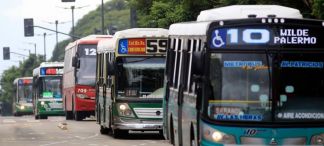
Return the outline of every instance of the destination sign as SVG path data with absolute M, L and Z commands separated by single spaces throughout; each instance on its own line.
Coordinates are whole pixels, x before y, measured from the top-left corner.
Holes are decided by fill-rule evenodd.
M 121 54 L 151 54 L 162 53 L 166 53 L 167 41 L 167 39 L 148 39 L 143 38 L 139 39 L 122 39 L 119 41 L 118 48 L 118 53 Z
M 48 68 L 40 68 L 40 75 L 59 75 L 63 74 L 63 68 L 61 67 L 56 68 L 54 67 L 50 67 Z
M 321 39 L 321 35 L 324 31 L 324 29 L 320 29 L 316 27 L 291 26 L 287 25 L 283 26 L 279 25 L 275 26 L 266 26 L 262 27 L 258 26 L 240 27 L 225 28 L 213 29 L 210 33 L 210 46 L 212 49 L 223 48 L 245 48 L 249 46 L 258 46 L 256 45 L 275 47 L 300 48 L 323 48 L 324 44 L 320 41 Z
M 19 85 L 28 84 L 32 84 L 33 83 L 32 79 L 19 79 L 18 82 Z

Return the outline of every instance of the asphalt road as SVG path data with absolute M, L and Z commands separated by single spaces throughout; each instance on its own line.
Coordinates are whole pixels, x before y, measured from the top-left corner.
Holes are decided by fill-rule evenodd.
M 83 121 L 79 121 L 65 120 L 65 117 L 50 117 L 46 120 L 35 120 L 33 116 L 24 116 L 20 117 L 0 117 L 0 146 L 75 146 L 142 146 L 171 146 L 159 133 L 154 131 L 148 132 L 143 132 L 131 131 L 122 139 L 115 139 L 110 135 L 103 135 L 99 133 L 100 127 L 95 120 L 91 119 L 87 119 Z M 67 124 L 67 130 L 63 130 L 57 126 L 62 122 Z

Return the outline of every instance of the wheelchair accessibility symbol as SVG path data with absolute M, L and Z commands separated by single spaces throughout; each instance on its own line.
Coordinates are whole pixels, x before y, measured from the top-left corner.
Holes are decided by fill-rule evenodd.
M 217 29 L 212 32 L 211 43 L 211 47 L 214 48 L 225 48 L 226 46 L 226 29 Z
M 128 45 L 128 40 L 126 39 L 122 39 L 121 41 L 120 39 L 119 46 L 119 53 L 122 54 L 128 54 L 128 47 L 127 43 Z

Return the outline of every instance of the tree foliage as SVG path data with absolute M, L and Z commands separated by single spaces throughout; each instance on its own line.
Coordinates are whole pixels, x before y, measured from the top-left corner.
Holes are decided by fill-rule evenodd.
M 12 66 L 8 69 L 3 71 L 2 75 L 0 76 L 2 77 L 0 81 L 1 81 L 1 88 L 2 86 L 0 100 L 3 104 L 2 113 L 7 115 L 11 115 L 12 113 L 12 105 L 11 107 L 13 100 L 12 96 L 13 90 L 13 83 L 16 78 L 23 77 L 32 77 L 33 71 L 33 69 L 39 66 L 42 61 L 38 61 L 41 60 L 43 57 L 43 55 L 39 55 L 37 56 L 38 60 L 36 60 L 36 56 L 35 54 L 31 54 L 29 58 L 22 62 L 22 61 L 19 62 L 19 66 Z
M 129 5 L 128 7 L 124 0 L 113 0 L 106 2 L 104 5 L 104 22 L 105 34 L 106 34 L 110 24 L 117 26 L 117 29 L 120 30 L 130 28 L 130 14 Z M 83 16 L 83 18 L 78 21 L 75 27 L 75 35 L 82 37 L 84 37 L 90 35 L 94 33 L 94 28 L 101 28 L 102 21 L 101 20 L 101 6 L 97 6 L 99 7 L 95 10 L 94 10 Z M 58 48 L 60 49 L 55 48 L 52 53 L 52 58 L 49 60 L 54 61 L 63 61 L 64 59 L 65 48 L 68 44 L 72 42 L 72 38 L 69 38 L 58 43 Z M 72 33 L 72 29 L 70 33 L 71 35 Z
M 280 5 L 294 8 L 299 9 L 302 14 L 304 18 L 309 18 L 324 19 L 324 0 L 131 0 L 130 6 L 138 12 L 138 23 L 143 27 L 157 27 L 168 28 L 171 24 L 179 22 L 191 21 L 195 21 L 200 12 L 200 11 L 208 9 L 226 6 L 233 5 Z

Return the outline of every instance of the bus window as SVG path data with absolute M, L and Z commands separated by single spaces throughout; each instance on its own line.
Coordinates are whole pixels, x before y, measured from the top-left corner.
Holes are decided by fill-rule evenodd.
M 151 93 L 155 92 L 159 92 L 158 89 L 163 88 L 163 78 L 165 66 L 165 58 L 155 58 L 157 57 L 151 58 L 152 57 L 144 58 L 140 57 L 124 58 L 119 57 L 117 60 L 118 68 L 117 66 L 118 72 L 118 82 L 117 86 L 118 92 L 118 98 L 128 98 L 132 97 L 141 98 L 162 98 L 162 93 L 158 96 Z M 150 94 L 155 95 L 154 97 L 147 96 Z
M 271 68 L 268 68 L 268 62 L 266 58 L 266 54 L 251 54 L 217 53 L 219 54 L 214 53 L 211 57 L 210 72 L 210 82 L 211 86 L 210 88 L 209 113 L 212 118 L 219 119 L 223 119 L 225 115 L 232 114 L 236 116 L 241 113 L 241 114 L 254 113 L 251 117 L 255 116 L 254 118 L 250 119 L 248 115 L 246 118 L 238 119 L 233 118 L 232 120 L 262 120 L 266 120 L 261 118 L 262 117 L 266 118 L 270 114 L 269 106 L 270 108 L 269 99 L 269 70 L 271 74 Z M 269 57 L 269 62 L 273 61 Z M 227 113 L 232 112 L 234 113 Z

